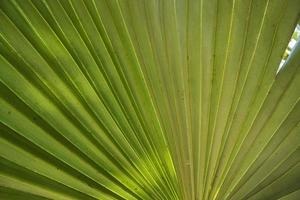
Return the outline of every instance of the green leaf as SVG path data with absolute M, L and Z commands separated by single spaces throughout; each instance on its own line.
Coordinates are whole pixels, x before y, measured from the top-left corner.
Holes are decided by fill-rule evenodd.
M 300 0 L 230 0 L 226 1 L 212 0 L 0 0 L 0 199 L 124 199 L 167 200 L 280 199 L 298 199 L 300 186 L 300 137 L 300 41 L 292 51 L 282 68 L 278 71 L 279 64 L 291 38 L 300 16 Z

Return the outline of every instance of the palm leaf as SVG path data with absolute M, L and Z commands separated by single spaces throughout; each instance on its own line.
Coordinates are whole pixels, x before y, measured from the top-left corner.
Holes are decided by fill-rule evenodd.
M 280 62 L 300 16 L 300 0 L 233 0 L 227 1 L 211 0 L 0 0 L 0 199 L 148 199 L 167 200 L 182 199 L 187 200 L 214 199 L 299 199 L 300 181 L 300 41 L 296 45 L 281 69 L 277 72 Z

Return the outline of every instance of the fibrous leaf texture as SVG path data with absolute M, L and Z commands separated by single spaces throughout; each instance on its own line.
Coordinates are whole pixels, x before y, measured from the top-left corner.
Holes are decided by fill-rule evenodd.
M 296 200 L 300 198 L 300 43 L 297 43 L 281 69 L 277 69 L 299 19 L 300 9 L 300 0 L 0 0 L 0 199 L 10 199 L 101 200 L 123 199 L 130 200 L 214 200 L 271 199 Z

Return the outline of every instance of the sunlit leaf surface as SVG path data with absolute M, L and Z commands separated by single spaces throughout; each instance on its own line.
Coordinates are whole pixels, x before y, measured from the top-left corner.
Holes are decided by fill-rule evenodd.
M 0 199 L 6 200 L 17 199 L 21 200 L 52 199 L 58 200 L 73 199 L 179 200 L 273 199 L 296 200 L 300 197 L 300 42 L 295 41 L 288 54 L 284 54 L 298 22 L 300 13 L 300 0 L 0 0 Z M 282 57 L 284 62 L 278 72 Z

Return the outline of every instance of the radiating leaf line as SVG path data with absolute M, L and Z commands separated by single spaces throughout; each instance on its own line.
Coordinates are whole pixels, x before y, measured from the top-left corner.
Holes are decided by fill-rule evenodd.
M 299 142 L 298 138 L 299 112 L 299 43 L 277 75 L 276 70 L 299 15 L 299 0 L 290 1 L 268 0 L 223 1 L 215 0 L 45 0 L 0 0 L 0 199 L 155 199 L 159 200 L 260 199 L 295 198 L 299 187 Z

